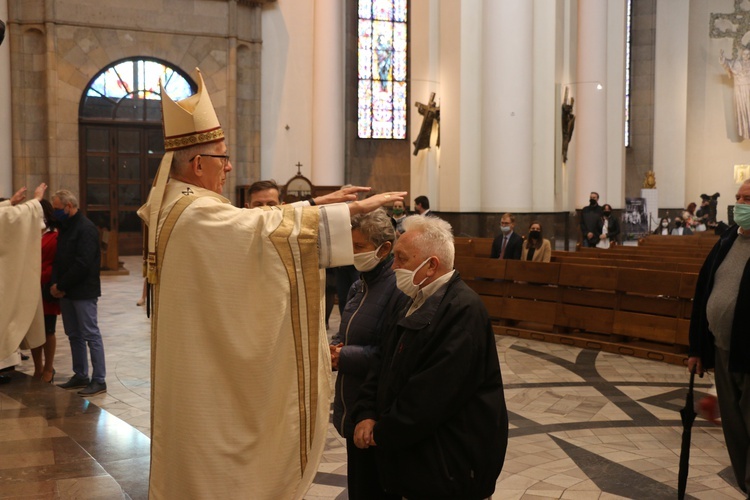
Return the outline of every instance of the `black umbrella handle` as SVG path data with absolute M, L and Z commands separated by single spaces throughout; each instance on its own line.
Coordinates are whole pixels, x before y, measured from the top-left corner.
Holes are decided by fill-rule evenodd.
M 696 372 L 696 367 L 694 364 L 693 368 L 690 373 L 689 392 L 691 394 L 693 393 L 694 381 L 695 376 Z

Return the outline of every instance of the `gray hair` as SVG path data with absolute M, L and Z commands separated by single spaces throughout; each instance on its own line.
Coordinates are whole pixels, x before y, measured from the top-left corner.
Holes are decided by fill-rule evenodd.
M 366 214 L 358 214 L 352 217 L 351 222 L 352 230 L 356 229 L 360 231 L 369 242 L 378 247 L 387 241 L 393 243 L 396 237 L 392 222 L 384 209 L 380 208 Z
M 440 218 L 432 216 L 427 216 L 413 215 L 404 219 L 403 226 L 405 233 L 418 233 L 414 237 L 414 243 L 416 247 L 421 249 L 424 258 L 434 255 L 437 256 L 443 266 L 448 269 L 453 269 L 455 252 L 454 239 L 451 225 L 446 221 Z
M 204 143 L 195 145 L 180 149 L 174 151 L 170 170 L 172 175 L 184 176 L 187 172 L 189 165 L 191 159 L 200 154 L 205 154 L 211 152 L 217 143 L 213 142 L 214 143 Z
M 71 204 L 71 207 L 78 208 L 78 201 L 75 195 L 71 191 L 64 189 L 62 189 L 55 192 L 53 196 L 58 198 L 63 205 Z

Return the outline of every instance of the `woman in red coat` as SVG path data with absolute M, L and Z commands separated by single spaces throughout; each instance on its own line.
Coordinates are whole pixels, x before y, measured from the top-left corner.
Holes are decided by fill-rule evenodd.
M 45 324 L 46 340 L 45 344 L 31 350 L 35 368 L 33 377 L 49 383 L 53 381 L 55 372 L 53 365 L 56 348 L 56 338 L 55 333 L 57 317 L 60 313 L 59 301 L 50 295 L 49 290 L 53 263 L 57 248 L 57 239 L 58 233 L 55 227 L 55 220 L 51 203 L 45 199 L 41 199 L 41 204 L 43 208 L 46 227 L 42 236 L 42 262 L 41 283 Z

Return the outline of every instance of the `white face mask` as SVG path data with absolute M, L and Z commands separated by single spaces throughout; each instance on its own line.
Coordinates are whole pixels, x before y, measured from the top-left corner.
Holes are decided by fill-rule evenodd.
M 361 272 L 367 272 L 373 269 L 380 263 L 381 259 L 376 255 L 382 246 L 382 243 L 376 250 L 354 254 L 354 265 L 357 270 Z
M 664 228 L 668 227 L 668 222 L 663 222 L 662 221 L 661 226 Z
M 405 294 L 413 299 L 419 290 L 419 287 L 426 281 L 428 277 L 426 277 L 416 285 L 413 281 L 416 273 L 429 261 L 431 257 L 429 257 L 423 262 L 413 271 L 405 269 L 395 269 L 396 281 L 397 287 Z

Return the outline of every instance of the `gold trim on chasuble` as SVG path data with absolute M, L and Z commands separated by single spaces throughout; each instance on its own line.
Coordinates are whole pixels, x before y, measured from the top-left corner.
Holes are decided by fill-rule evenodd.
M 157 264 L 156 275 L 160 277 L 163 264 L 163 259 L 171 233 L 178 219 L 189 205 L 199 197 L 194 196 L 183 196 L 173 206 L 164 222 L 161 230 L 157 238 Z M 151 315 L 151 378 L 150 421 L 152 432 L 154 428 L 154 412 L 155 390 L 156 386 L 155 379 L 155 365 L 157 332 L 158 310 L 160 284 L 157 279 L 157 282 L 151 285 L 153 288 L 153 299 Z M 151 441 L 151 456 L 153 456 L 153 438 Z
M 320 278 L 318 262 L 318 236 L 319 210 L 314 208 L 302 208 L 301 225 L 297 240 L 301 262 L 301 271 L 297 267 L 290 239 L 295 226 L 296 208 L 283 208 L 284 214 L 282 222 L 270 237 L 287 271 L 290 287 L 291 320 L 295 345 L 295 354 L 297 363 L 298 401 L 300 428 L 300 463 L 303 476 L 308 460 L 308 453 L 312 444 L 316 422 L 318 390 L 320 307 Z M 307 323 L 306 328 L 302 327 L 301 292 L 305 298 Z M 306 367 L 304 348 L 307 348 L 308 363 Z M 297 280 L 300 273 L 302 278 L 302 284 Z M 305 332 L 307 338 L 302 338 Z

